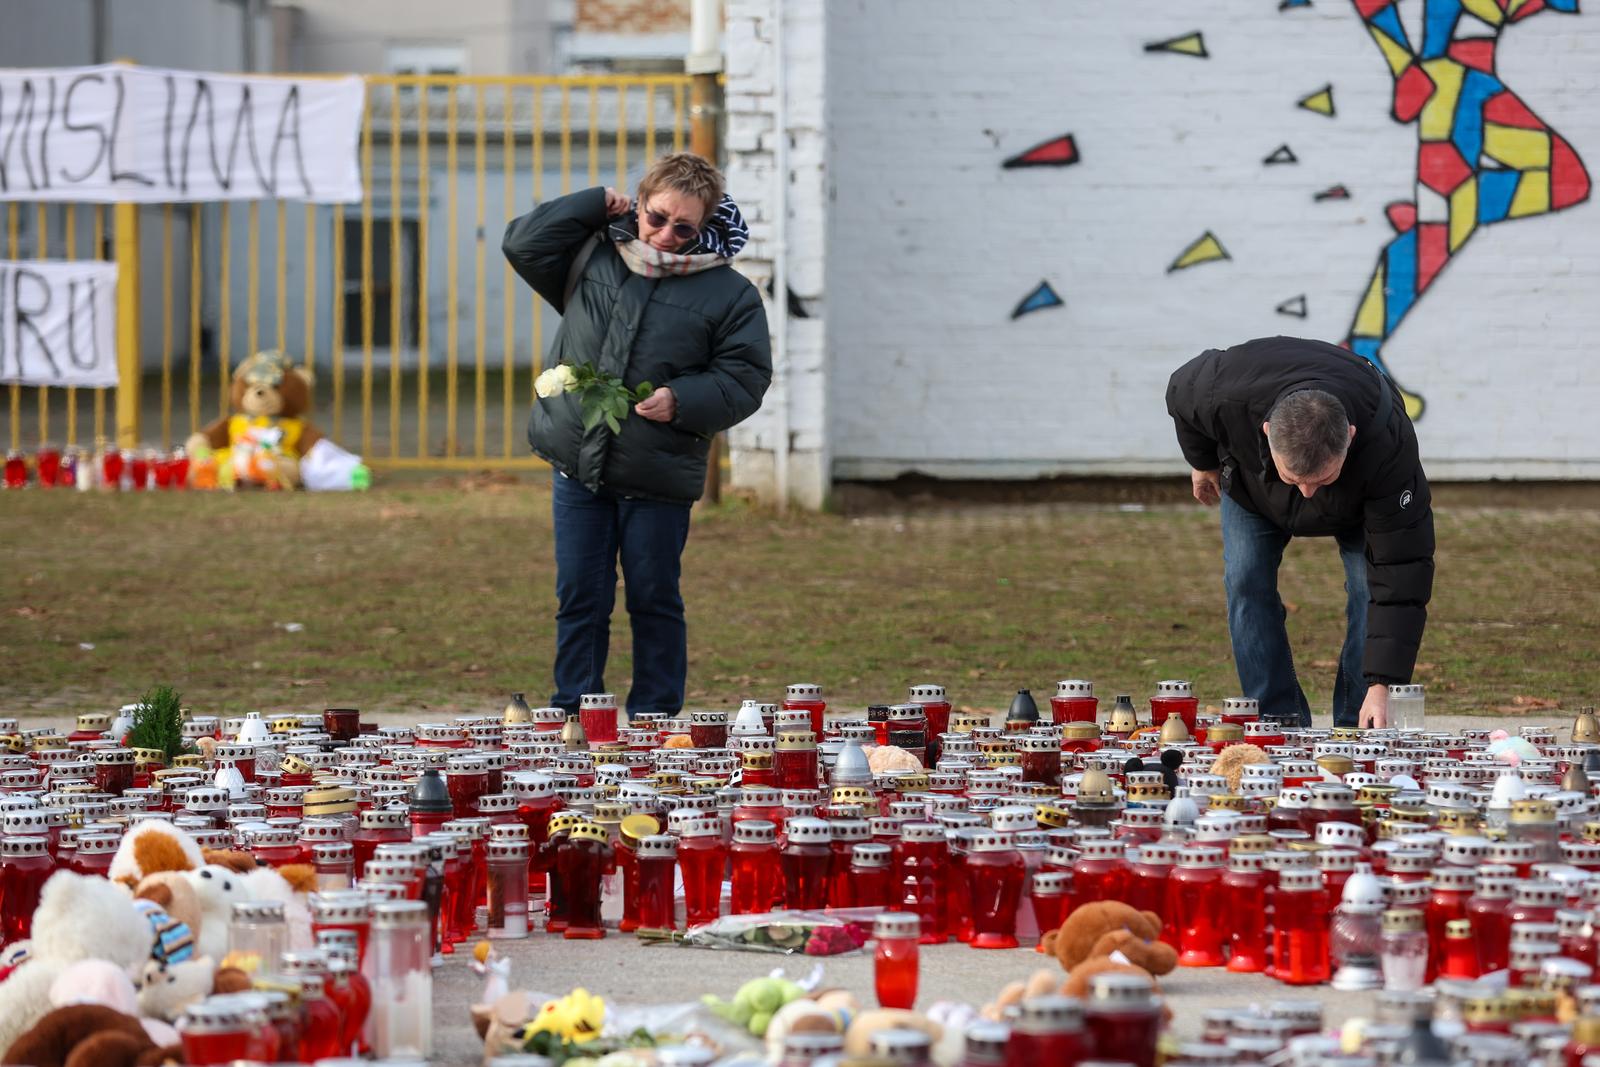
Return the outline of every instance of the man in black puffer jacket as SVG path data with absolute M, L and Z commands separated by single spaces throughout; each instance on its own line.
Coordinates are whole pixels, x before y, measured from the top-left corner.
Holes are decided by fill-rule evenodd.
M 1203 353 L 1173 373 L 1165 397 L 1199 502 L 1222 505 L 1225 584 L 1233 648 L 1243 693 L 1261 700 L 1262 715 L 1290 723 L 1310 724 L 1310 709 L 1295 672 L 1276 580 L 1284 549 L 1294 536 L 1333 536 L 1338 544 L 1346 573 L 1347 631 L 1334 688 L 1334 723 L 1341 726 L 1386 724 L 1388 685 L 1410 683 L 1423 633 L 1433 577 L 1434 534 L 1429 487 L 1420 463 L 1415 433 L 1398 390 L 1367 360 L 1324 342 L 1276 336 Z
M 553 468 L 558 607 L 554 705 L 573 711 L 583 693 L 602 692 L 619 558 L 634 641 L 634 675 L 626 706 L 630 718 L 644 711 L 675 715 L 682 707 L 686 676 L 686 627 L 678 580 L 692 503 L 703 493 L 710 439 L 756 412 L 771 379 L 770 341 L 760 293 L 728 264 L 745 243 L 747 230 L 716 169 L 699 156 L 684 153 L 658 159 L 641 181 L 637 205 L 621 192 L 597 187 L 549 201 L 509 224 L 502 249 L 516 272 L 562 315 L 552 354 L 557 364 L 590 365 L 599 373 L 619 377 L 630 390 L 647 381 L 656 386 L 614 433 L 603 421 L 586 432 L 579 402 L 572 394 L 541 395 L 529 417 L 529 443 Z

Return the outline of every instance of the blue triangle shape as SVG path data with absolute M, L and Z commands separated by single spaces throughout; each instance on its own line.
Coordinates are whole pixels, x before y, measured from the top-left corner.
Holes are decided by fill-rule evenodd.
M 1064 301 L 1047 281 L 1041 281 L 1013 310 L 1011 317 L 1014 320 L 1032 312 L 1055 306 L 1064 306 Z

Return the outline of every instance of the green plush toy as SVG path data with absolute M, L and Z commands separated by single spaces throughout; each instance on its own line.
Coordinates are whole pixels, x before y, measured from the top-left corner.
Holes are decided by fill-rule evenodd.
M 806 996 L 806 991 L 799 985 L 786 979 L 769 977 L 749 980 L 741 986 L 730 1002 L 709 994 L 702 997 L 702 1002 L 718 1016 L 736 1025 L 747 1029 L 753 1036 L 763 1037 L 774 1015 L 785 1005 Z

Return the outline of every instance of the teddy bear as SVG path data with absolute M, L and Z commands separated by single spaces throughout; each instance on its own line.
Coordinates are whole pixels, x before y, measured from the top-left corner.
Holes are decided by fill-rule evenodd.
M 100 1004 L 73 1004 L 49 1011 L 8 1045 L 0 1062 L 35 1067 L 156 1067 L 183 1062 L 182 1050 L 176 1041 L 164 1046 L 153 1041 L 139 1020 L 131 1015 Z
M 1154 976 L 1169 974 L 1177 965 L 1177 953 L 1173 947 L 1159 940 L 1162 925 L 1160 916 L 1150 911 L 1139 911 L 1120 901 L 1094 901 L 1080 905 L 1071 912 L 1058 930 L 1045 936 L 1045 950 L 1054 954 L 1064 969 L 1070 973 L 1088 961 L 1120 955 L 1126 962 Z
M 0 986 L 0 1047 L 7 1047 L 51 1010 L 49 991 L 59 975 L 71 965 L 83 960 L 100 959 L 133 976 L 149 960 L 156 933 L 123 887 L 97 876 L 85 876 L 59 870 L 46 881 L 33 917 L 30 953 Z
M 232 414 L 191 435 L 186 444 L 192 458 L 191 481 L 200 488 L 247 486 L 288 490 L 302 485 L 311 490 L 364 489 L 370 485 L 370 472 L 357 457 L 326 438 L 305 416 L 311 407 L 311 375 L 278 350 L 255 352 L 234 370 L 230 394 Z
M 1226 746 L 1213 762 L 1211 769 L 1212 774 L 1224 776 L 1228 781 L 1230 793 L 1239 793 L 1244 765 L 1270 762 L 1270 758 L 1263 748 L 1255 745 L 1241 742 Z
M 196 949 L 199 954 L 220 962 L 228 951 L 228 930 L 233 904 L 253 899 L 240 875 L 224 867 L 209 864 L 184 875 L 199 901 L 200 921 L 196 937 Z
M 191 835 L 167 821 L 152 819 L 134 825 L 126 831 L 113 858 L 108 877 L 131 888 L 137 887 L 146 876 L 160 872 L 185 871 L 202 866 L 205 862 L 202 851 Z
M 912 1010 L 881 1008 L 862 1012 L 856 1016 L 845 1031 L 843 1053 L 846 1058 L 864 1058 L 872 1055 L 872 1036 L 882 1031 L 892 1029 L 906 1029 L 918 1031 L 927 1035 L 931 1044 L 938 1045 L 943 1037 L 943 1027 L 923 1014 Z
M 58 975 L 49 992 L 51 1005 L 56 1009 L 78 1004 L 92 1004 L 110 1008 L 127 1015 L 138 1017 L 151 1041 L 159 1045 L 179 1044 L 179 1035 L 164 1017 L 157 1017 L 141 1008 L 134 982 L 125 971 L 104 960 L 83 960 L 69 966 Z

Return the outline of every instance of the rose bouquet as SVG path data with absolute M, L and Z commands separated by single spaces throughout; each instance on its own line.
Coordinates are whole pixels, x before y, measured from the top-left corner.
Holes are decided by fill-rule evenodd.
M 603 374 L 588 364 L 576 365 L 560 364 L 544 371 L 535 379 L 535 391 L 539 398 L 546 399 L 569 393 L 576 394 L 580 402 L 584 431 L 589 432 L 603 420 L 613 433 L 620 433 L 621 420 L 627 418 L 633 404 L 649 398 L 654 390 L 653 384 L 647 381 L 630 390 L 619 377 Z

